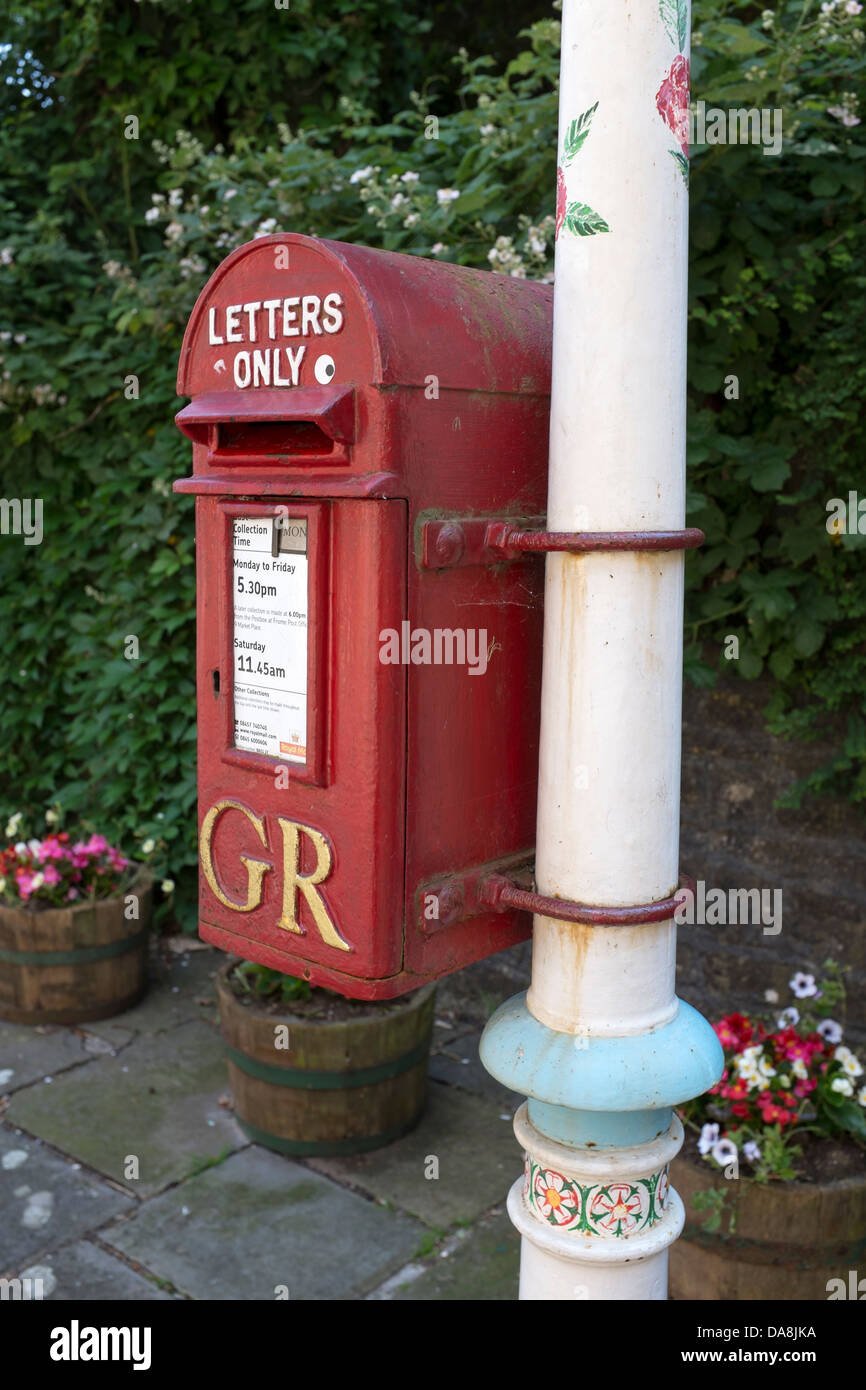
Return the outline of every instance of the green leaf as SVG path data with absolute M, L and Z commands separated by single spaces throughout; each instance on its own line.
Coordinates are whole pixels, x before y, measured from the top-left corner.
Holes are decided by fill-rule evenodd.
M 662 22 L 670 39 L 677 47 L 680 53 L 684 52 L 688 31 L 688 7 L 687 0 L 660 0 L 659 11 Z
M 580 236 L 587 236 L 609 232 L 610 228 L 602 216 L 585 204 L 580 202 L 573 202 L 568 205 L 563 224 L 566 229 Z
M 571 122 L 566 133 L 563 151 L 563 165 L 569 164 L 580 150 L 588 135 L 592 118 L 598 108 L 599 104 L 597 100 L 594 105 Z
M 826 634 L 826 629 L 821 623 L 806 619 L 794 623 L 794 647 L 799 654 L 805 657 L 813 656 L 823 644 Z
M 763 660 L 753 647 L 748 646 L 742 649 L 737 664 L 737 668 L 740 674 L 747 679 L 756 679 L 763 669 Z
M 688 158 L 682 152 L 671 149 L 669 152 L 673 157 L 677 164 L 687 189 L 689 185 L 690 167 Z

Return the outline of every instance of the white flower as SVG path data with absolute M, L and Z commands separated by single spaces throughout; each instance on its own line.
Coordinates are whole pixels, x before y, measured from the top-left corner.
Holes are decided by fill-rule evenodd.
M 354 171 L 349 180 L 350 184 L 355 184 L 368 180 L 376 171 L 373 165 Z
M 168 191 L 168 203 L 170 207 L 175 208 L 181 207 L 183 202 L 183 191 L 180 187 Z
M 445 244 L 438 242 L 431 247 L 431 255 L 437 255 L 445 253 L 449 249 Z
M 184 229 L 182 224 L 172 220 L 167 226 L 165 232 L 165 241 L 169 244 L 180 239 L 183 235 Z
M 485 124 L 480 127 L 480 135 L 483 137 L 489 137 L 496 133 L 496 126 L 493 124 Z
M 24 814 L 20 812 L 12 815 L 6 825 L 5 832 L 7 836 L 12 837 L 17 833 L 20 824 Z
M 797 998 L 804 998 L 814 996 L 817 991 L 814 976 L 801 972 L 797 972 L 793 978 L 789 981 L 789 986 Z
M 31 883 L 31 891 L 36 891 L 44 885 L 44 874 L 40 871 L 33 876 Z
M 743 1153 L 747 1160 L 753 1163 L 759 1162 L 761 1155 L 761 1151 L 759 1145 L 754 1141 L 750 1140 L 745 1143 L 743 1149 Z
M 831 1084 L 831 1090 L 850 1097 L 853 1093 L 853 1087 L 851 1082 L 845 1077 L 836 1077 Z
M 847 14 L 855 16 L 860 14 L 863 8 L 862 4 L 858 3 L 858 0 L 847 0 L 845 7 L 845 11 Z
M 718 1141 L 719 1137 L 719 1124 L 704 1124 L 702 1128 L 700 1136 L 697 1142 L 697 1146 L 700 1153 L 704 1155 L 709 1152 Z
M 767 989 L 764 993 L 764 998 L 766 1002 L 773 1004 L 778 1003 L 779 996 L 777 991 L 773 989 Z
M 175 886 L 174 880 L 167 878 L 162 881 L 161 886 L 162 892 L 167 895 L 171 894 L 174 890 Z
M 761 21 L 763 29 L 769 29 L 773 25 L 775 16 L 773 10 L 763 10 L 761 17 Z
M 437 201 L 440 206 L 448 206 L 460 197 L 460 190 L 446 188 L 437 190 Z
M 791 1085 L 791 1079 L 789 1075 L 783 1074 L 779 1078 L 779 1083 L 782 1088 L 789 1089 Z
M 866 1084 L 860 1090 L 857 1095 L 857 1099 L 860 1105 L 866 1107 Z
M 9 265 L 14 263 L 14 255 L 11 247 L 6 246 L 0 249 L 0 264 Z
M 863 1068 L 856 1056 L 852 1054 L 843 1061 L 843 1069 L 848 1076 L 857 1077 L 863 1075 Z
M 23 345 L 27 340 L 27 335 L 23 333 L 13 334 L 13 341 L 19 345 Z
M 222 196 L 224 201 L 228 201 L 237 195 L 238 189 L 229 189 L 225 190 Z
M 795 1006 L 790 1006 L 783 1010 L 777 1021 L 778 1028 L 783 1029 L 790 1026 L 793 1027 L 799 1022 L 800 1016 L 799 1012 Z
M 419 213 L 411 213 L 406 216 L 403 225 L 407 228 L 411 228 L 417 225 L 421 221 Z
M 842 1028 L 837 1022 L 831 1019 L 826 1019 L 819 1023 L 817 1027 L 817 1031 L 824 1039 L 827 1043 L 834 1044 L 839 1043 L 842 1037 Z
M 253 239 L 256 239 L 263 236 L 270 235 L 274 230 L 276 226 L 276 218 L 269 218 L 263 220 L 259 225 Z
M 715 1143 L 712 1148 L 712 1158 L 722 1167 L 736 1160 L 738 1156 L 738 1151 L 736 1146 L 730 1139 L 722 1138 Z
M 17 854 L 22 855 L 29 853 L 27 842 L 20 841 L 15 843 L 14 848 Z
M 796 1079 L 808 1079 L 809 1075 L 807 1065 L 799 1058 L 792 1060 L 792 1072 Z
M 144 221 L 148 223 L 152 223 L 158 220 L 160 216 L 160 209 L 157 207 L 151 207 L 144 213 Z
M 530 249 L 537 255 L 543 255 L 546 250 L 547 243 L 539 236 L 531 236 L 529 240 Z
M 143 842 L 141 847 L 144 854 L 149 854 L 153 852 L 155 848 L 155 843 L 153 839 L 149 838 Z
M 849 127 L 860 124 L 860 120 L 847 106 L 838 105 L 831 108 L 827 108 L 827 113 L 840 121 L 844 126 Z
M 401 181 L 407 184 L 415 184 L 419 182 L 420 178 L 420 174 L 411 170 L 403 173 L 401 177 Z
M 408 200 L 405 194 L 399 192 L 393 196 L 391 200 L 391 207 L 396 210 L 408 203 Z
M 33 854 L 38 853 L 41 848 L 41 843 L 39 839 L 33 838 L 27 842 L 27 849 Z
M 777 1074 L 775 1069 L 767 1058 L 762 1056 L 759 1061 L 758 1066 L 758 1072 L 760 1076 L 766 1079 L 770 1079 Z

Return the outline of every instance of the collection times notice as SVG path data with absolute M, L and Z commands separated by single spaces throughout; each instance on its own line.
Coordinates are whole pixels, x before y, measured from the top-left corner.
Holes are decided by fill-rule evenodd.
M 234 745 L 236 749 L 294 762 L 306 762 L 307 736 L 308 550 L 306 518 L 281 518 L 279 556 L 271 554 L 275 518 L 237 518 L 233 525 L 233 551 Z

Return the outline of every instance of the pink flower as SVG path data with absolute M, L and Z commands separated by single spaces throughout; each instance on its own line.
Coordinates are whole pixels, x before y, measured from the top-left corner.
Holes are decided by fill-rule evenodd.
M 557 171 L 557 194 L 556 211 L 555 238 L 557 240 L 567 211 L 567 193 L 565 177 L 562 168 L 558 166 Z
M 69 901 L 75 900 L 79 896 L 78 891 L 74 888 L 70 888 L 66 895 L 66 900 Z
M 109 849 L 108 843 L 105 837 L 97 834 L 92 834 L 87 844 L 86 848 L 92 853 L 101 853 Z
M 50 887 L 55 886 L 61 882 L 61 876 L 53 864 L 49 863 L 44 866 L 43 875 L 45 885 Z
M 689 62 L 683 55 L 678 55 L 673 62 L 669 73 L 662 83 L 656 95 L 657 109 L 678 142 L 685 157 L 689 155 L 688 132 L 689 98 Z

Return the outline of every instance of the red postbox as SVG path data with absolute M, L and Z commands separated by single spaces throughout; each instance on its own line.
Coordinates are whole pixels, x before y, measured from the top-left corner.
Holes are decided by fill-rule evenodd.
M 535 834 L 543 567 L 537 558 L 509 554 L 502 537 L 545 513 L 553 291 L 548 287 L 443 263 L 294 235 L 258 238 L 227 257 L 200 294 L 183 340 L 177 393 L 192 398 L 176 420 L 193 442 L 193 474 L 174 487 L 196 495 L 198 724 L 201 936 L 226 950 L 362 999 L 392 997 L 521 940 L 531 929 L 527 912 L 493 910 L 472 886 L 527 859 Z

